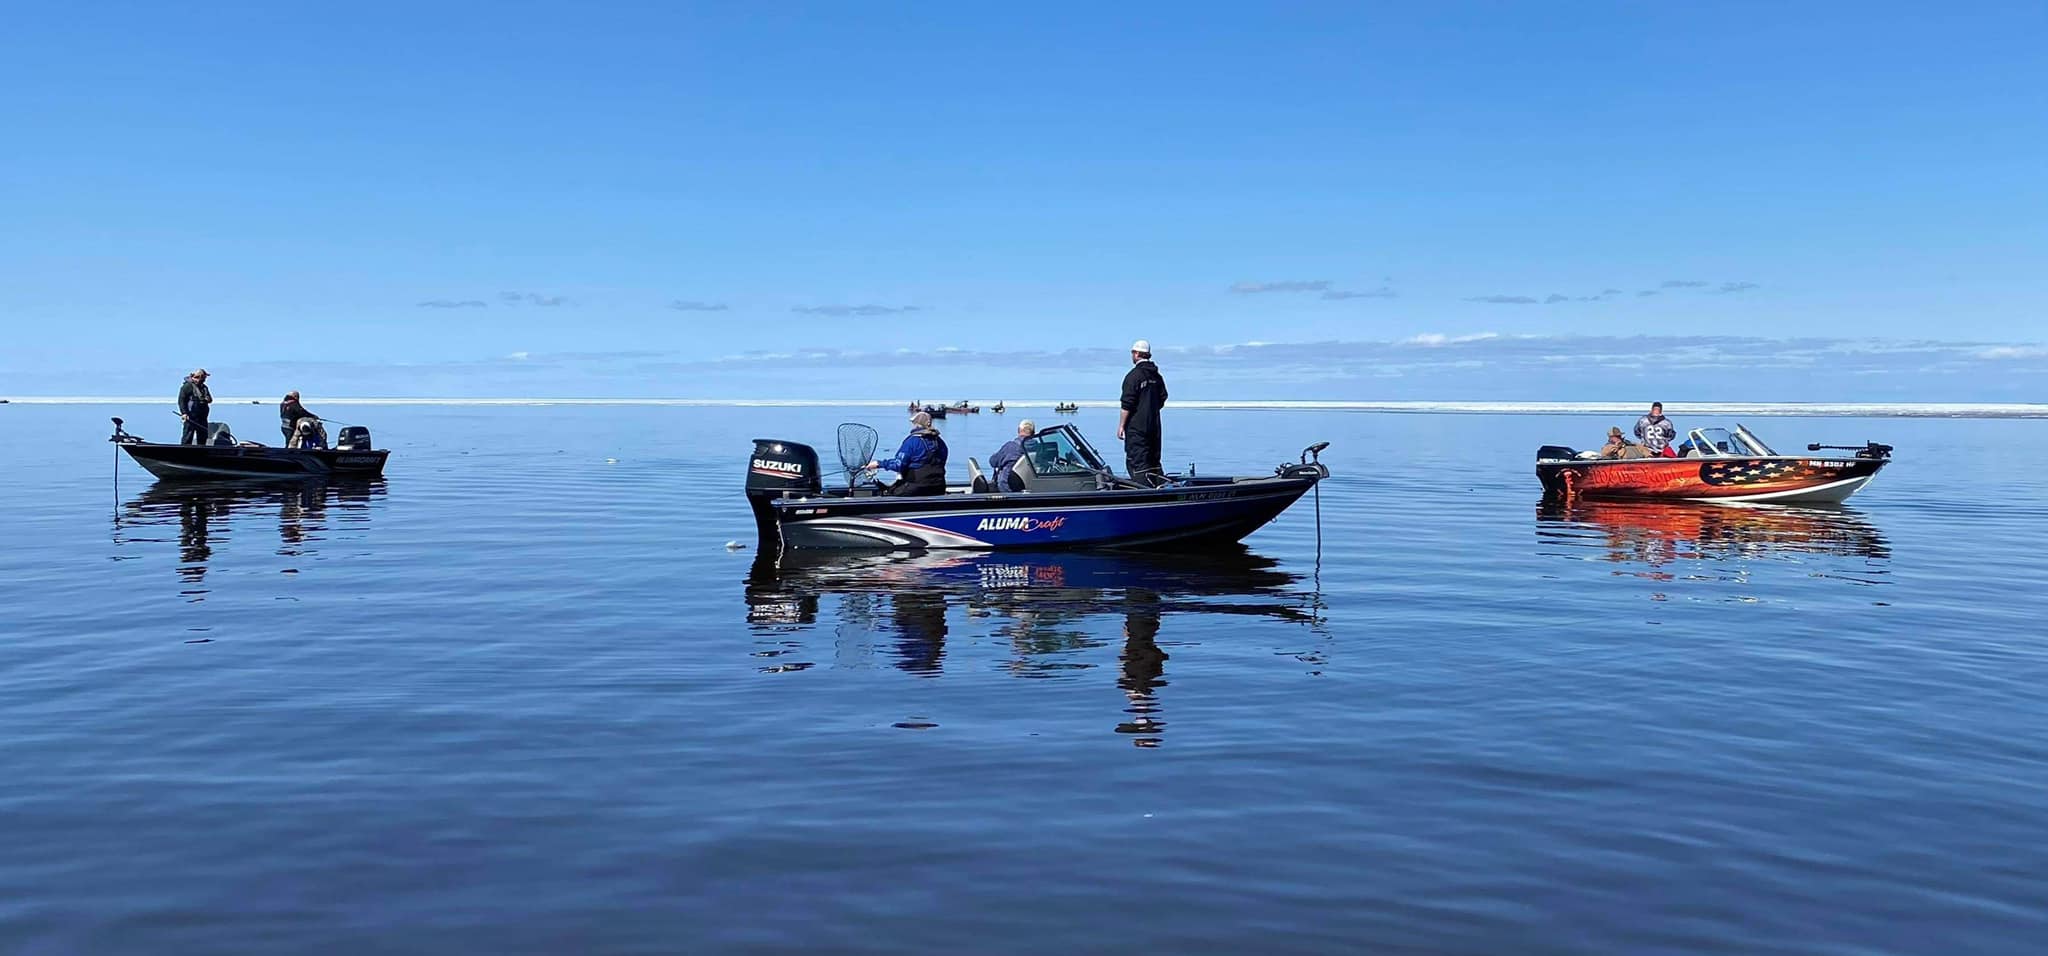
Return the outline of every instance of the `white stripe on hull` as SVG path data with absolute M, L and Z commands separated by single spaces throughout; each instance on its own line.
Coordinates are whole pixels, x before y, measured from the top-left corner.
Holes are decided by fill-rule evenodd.
M 1735 497 L 1705 497 L 1686 499 L 1700 502 L 1738 504 L 1761 503 L 1795 504 L 1800 503 L 1841 503 L 1873 479 L 1876 475 L 1870 474 L 1836 481 L 1810 487 Z
M 331 473 L 324 471 L 274 472 L 259 472 L 247 470 L 214 468 L 176 464 L 159 460 L 143 461 L 136 462 L 152 474 L 160 478 L 183 477 L 287 478 L 328 477 Z

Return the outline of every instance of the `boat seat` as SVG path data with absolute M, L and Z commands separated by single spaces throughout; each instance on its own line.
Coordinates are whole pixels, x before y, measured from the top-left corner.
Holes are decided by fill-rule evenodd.
M 1042 473 L 1033 465 L 1032 455 L 1028 454 L 1019 460 L 1013 471 L 1023 484 L 1023 491 L 1043 494 L 1102 490 L 1102 480 L 1096 472 L 1084 470 L 1074 471 L 1055 470 Z
M 982 471 L 977 460 L 970 456 L 967 461 L 970 478 L 969 493 L 986 493 L 991 490 L 988 479 Z
M 1023 492 L 1032 492 L 1037 476 L 1029 455 L 1025 455 L 1020 457 L 1011 470 L 1017 478 Z

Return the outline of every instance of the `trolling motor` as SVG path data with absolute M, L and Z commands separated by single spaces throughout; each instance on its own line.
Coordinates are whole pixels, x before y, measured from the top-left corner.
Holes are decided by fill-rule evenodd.
M 1276 469 L 1276 474 L 1285 477 L 1305 477 L 1319 480 L 1330 476 L 1327 467 L 1320 464 L 1319 458 L 1320 452 L 1327 449 L 1331 443 L 1324 441 L 1306 447 L 1301 454 L 1297 465 L 1283 465 Z
M 1874 442 L 1868 442 L 1863 446 L 1830 445 L 1811 443 L 1806 447 L 1809 451 L 1832 450 L 1843 450 L 1855 452 L 1855 458 L 1870 460 L 1884 460 L 1889 458 L 1894 449 L 1891 445 Z
M 126 433 L 123 427 L 124 423 L 123 419 L 119 417 L 113 417 L 111 420 L 114 426 L 114 432 L 108 440 L 112 442 L 123 444 L 143 444 L 144 440 L 136 436 Z

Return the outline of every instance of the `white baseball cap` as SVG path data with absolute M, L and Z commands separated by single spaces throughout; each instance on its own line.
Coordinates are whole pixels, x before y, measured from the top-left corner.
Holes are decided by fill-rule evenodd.
M 1141 353 L 1148 354 L 1152 351 L 1148 340 L 1140 339 L 1134 342 L 1131 347 L 1131 351 Z

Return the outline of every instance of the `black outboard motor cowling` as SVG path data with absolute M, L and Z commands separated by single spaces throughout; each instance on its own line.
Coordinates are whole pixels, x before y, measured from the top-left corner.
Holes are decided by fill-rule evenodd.
M 368 451 L 373 449 L 369 430 L 363 426 L 345 426 L 339 431 L 336 449 L 342 451 Z
M 771 547 L 780 549 L 780 535 L 770 501 L 783 496 L 813 496 L 819 494 L 822 488 L 818 456 L 812 446 L 774 439 L 756 439 L 747 474 L 746 493 L 756 521 L 760 547 L 764 551 Z

